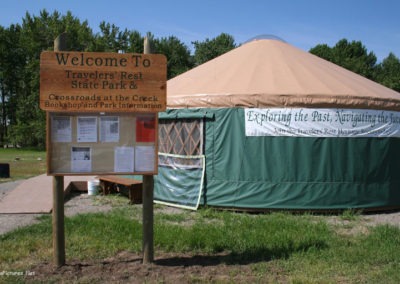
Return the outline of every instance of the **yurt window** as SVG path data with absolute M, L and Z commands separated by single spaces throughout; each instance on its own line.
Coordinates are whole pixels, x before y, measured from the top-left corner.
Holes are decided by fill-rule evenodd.
M 189 156 L 192 155 L 199 155 L 203 154 L 203 119 L 183 119 L 175 120 L 163 119 L 159 119 L 159 152 L 164 153 Z

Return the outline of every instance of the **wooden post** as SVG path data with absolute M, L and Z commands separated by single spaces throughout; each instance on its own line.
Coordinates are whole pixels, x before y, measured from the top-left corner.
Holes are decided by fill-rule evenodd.
M 142 224 L 143 228 L 143 237 L 142 241 L 143 257 L 143 264 L 148 264 L 154 262 L 154 254 L 153 231 L 154 213 L 153 202 L 154 180 L 153 175 L 143 175 L 143 191 L 142 196 L 143 206 L 142 210 L 143 220 Z M 151 44 L 146 36 L 144 40 L 144 54 L 151 54 Z
M 153 231 L 153 223 L 154 219 L 153 204 L 153 198 L 154 182 L 153 175 L 143 175 L 143 192 L 142 196 L 143 204 L 143 263 L 146 264 L 150 263 L 154 261 L 154 254 Z
M 65 265 L 65 243 L 64 220 L 64 176 L 53 176 L 53 205 L 52 218 L 53 240 L 53 251 L 54 261 L 55 265 L 59 267 Z M 54 41 L 54 51 L 66 51 L 66 32 L 57 37 Z
M 59 267 L 65 265 L 65 244 L 64 221 L 64 176 L 53 176 L 53 206 L 52 217 L 53 239 L 53 251 L 54 261 L 55 265 Z
M 63 32 L 65 33 L 60 34 L 54 41 L 54 51 L 66 51 L 67 49 L 67 33 Z

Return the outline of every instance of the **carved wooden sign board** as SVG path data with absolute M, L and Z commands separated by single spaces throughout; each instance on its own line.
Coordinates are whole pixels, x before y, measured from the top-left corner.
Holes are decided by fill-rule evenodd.
M 47 167 L 49 175 L 126 174 L 157 174 L 158 128 L 157 112 L 166 110 L 166 56 L 158 54 L 130 54 L 75 52 L 46 52 L 41 53 L 40 66 L 40 107 L 47 112 Z
M 42 52 L 40 60 L 40 106 L 42 110 L 57 112 L 156 112 L 165 111 L 166 107 L 166 56 L 159 54 L 134 54 L 75 52 L 52 52 Z

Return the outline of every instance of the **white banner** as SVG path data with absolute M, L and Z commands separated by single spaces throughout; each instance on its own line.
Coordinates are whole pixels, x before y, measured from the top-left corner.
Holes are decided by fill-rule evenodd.
M 400 112 L 392 111 L 357 109 L 322 109 L 300 108 L 268 108 L 264 109 L 245 109 L 245 128 L 246 136 L 267 136 L 322 137 L 400 137 Z

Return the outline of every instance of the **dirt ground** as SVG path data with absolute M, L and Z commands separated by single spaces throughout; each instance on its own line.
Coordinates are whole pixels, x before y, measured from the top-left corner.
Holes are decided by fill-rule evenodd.
M 51 264 L 43 263 L 31 269 L 36 273 L 34 277 L 26 277 L 27 282 L 34 281 L 46 281 L 50 279 L 58 281 L 75 282 L 84 283 L 88 282 L 103 283 L 269 283 L 272 279 L 274 283 L 280 282 L 286 283 L 285 279 L 283 275 L 265 275 L 255 276 L 248 263 L 226 263 L 226 255 L 215 255 L 211 256 L 197 255 L 179 255 L 157 254 L 154 263 L 147 265 L 143 265 L 141 255 L 124 252 L 120 252 L 117 256 L 97 262 L 85 263 L 74 261 L 68 261 L 67 265 L 60 268 L 56 268 Z
M 145 265 L 142 262 L 142 255 L 123 251 L 110 258 L 88 262 L 84 262 L 68 259 L 66 265 L 59 268 L 52 263 L 40 263 L 24 273 L 26 283 L 40 282 L 87 283 L 91 282 L 102 283 L 234 283 L 285 283 L 290 282 L 281 271 L 272 271 L 268 274 L 258 274 L 253 271 L 249 262 L 231 261 L 227 253 L 214 255 L 168 254 L 155 252 L 155 259 L 153 263 Z M 74 194 L 65 204 L 65 215 L 70 216 L 81 213 L 107 211 L 112 209 L 112 205 L 95 203 L 93 197 L 86 194 Z M 35 223 L 39 215 L 33 214 L 0 214 L 0 235 L 19 227 Z M 360 215 L 359 227 L 355 226 L 352 230 L 361 230 L 366 226 L 388 223 L 400 227 L 400 211 L 375 214 Z M 0 200 L 19 183 L 20 182 L 0 183 Z M 328 221 L 335 225 L 347 221 L 337 216 L 331 216 Z M 170 212 L 176 212 L 181 209 L 169 208 Z

